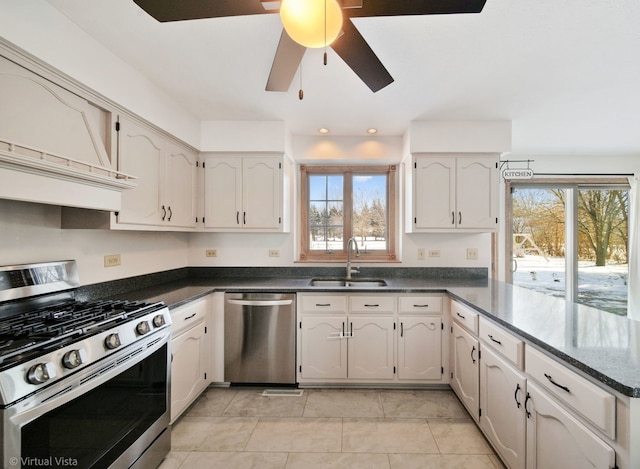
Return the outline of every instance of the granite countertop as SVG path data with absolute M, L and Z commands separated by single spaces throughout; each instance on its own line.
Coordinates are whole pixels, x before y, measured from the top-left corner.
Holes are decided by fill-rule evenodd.
M 331 288 L 310 286 L 311 277 L 287 277 L 278 275 L 266 277 L 217 276 L 213 277 L 193 276 L 129 291 L 124 295 L 120 293 L 114 297 L 152 301 L 164 301 L 170 308 L 174 308 L 214 292 L 333 292 L 408 293 L 445 292 L 520 336 L 524 339 L 626 396 L 640 398 L 640 322 L 501 282 L 483 278 L 384 278 L 388 286 L 372 288 L 342 287 Z

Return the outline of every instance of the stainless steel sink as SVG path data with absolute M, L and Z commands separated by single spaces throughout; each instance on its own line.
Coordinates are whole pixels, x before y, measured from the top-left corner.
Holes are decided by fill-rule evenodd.
M 310 286 L 331 288 L 332 287 L 352 287 L 369 288 L 382 287 L 387 285 L 386 281 L 379 279 L 359 279 L 356 278 L 352 279 L 311 279 Z

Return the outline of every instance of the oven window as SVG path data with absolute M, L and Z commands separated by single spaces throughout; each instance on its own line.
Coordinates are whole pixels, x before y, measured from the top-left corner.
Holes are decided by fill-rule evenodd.
M 23 427 L 21 433 L 21 455 L 24 468 L 42 467 L 43 461 L 49 467 L 66 467 L 99 468 L 108 467 L 128 448 L 159 418 L 167 411 L 167 344 L 161 349 L 107 382 L 66 404 L 51 411 Z

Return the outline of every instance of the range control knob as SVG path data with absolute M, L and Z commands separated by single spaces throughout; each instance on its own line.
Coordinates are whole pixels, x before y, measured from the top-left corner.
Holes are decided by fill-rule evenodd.
M 146 321 L 142 321 L 138 323 L 136 327 L 136 331 L 141 335 L 147 334 L 150 330 L 150 327 L 148 322 Z
M 79 366 L 86 361 L 86 354 L 84 349 L 76 349 L 68 351 L 64 354 L 62 360 L 62 364 L 65 368 L 69 369 L 73 369 Z
M 56 371 L 52 364 L 47 362 L 48 363 L 41 363 L 31 366 L 28 371 L 26 378 L 29 383 L 34 384 L 42 384 L 56 376 Z
M 117 333 L 113 333 L 108 335 L 107 335 L 104 341 L 105 347 L 108 349 L 114 349 L 118 348 L 121 344 L 121 342 L 118 334 Z
M 154 316 L 153 320 L 153 324 L 155 328 L 165 325 L 165 319 L 163 315 L 161 314 L 157 314 L 159 315 Z

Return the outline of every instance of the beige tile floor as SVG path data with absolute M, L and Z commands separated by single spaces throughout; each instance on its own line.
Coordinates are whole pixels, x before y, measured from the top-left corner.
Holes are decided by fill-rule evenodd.
M 172 450 L 159 469 L 244 468 L 269 469 L 323 468 L 412 469 L 503 469 L 491 448 L 452 392 L 445 390 L 369 390 L 339 389 L 305 390 L 301 397 L 263 397 L 261 388 L 209 388 L 172 428 Z

